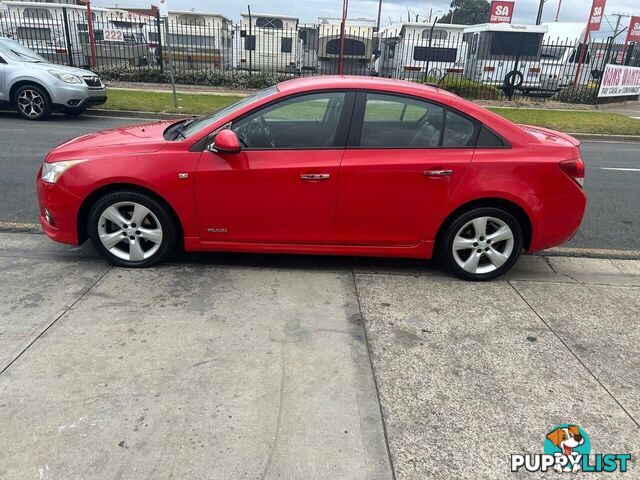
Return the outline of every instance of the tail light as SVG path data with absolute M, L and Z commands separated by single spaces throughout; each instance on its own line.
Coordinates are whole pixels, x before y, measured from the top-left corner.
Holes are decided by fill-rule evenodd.
M 404 66 L 404 71 L 414 71 L 418 72 L 421 71 L 421 67 L 411 66 Z
M 579 157 L 578 159 L 566 160 L 559 163 L 559 165 L 562 171 L 571 178 L 582 188 L 584 184 L 585 173 L 585 169 L 583 161 Z
M 448 68 L 447 71 L 449 73 L 462 73 L 465 71 L 461 68 Z
M 485 72 L 493 72 L 495 71 L 495 67 L 491 66 L 485 66 L 484 69 Z
M 529 70 L 529 72 L 534 73 L 540 73 L 541 69 L 538 67 L 530 67 Z

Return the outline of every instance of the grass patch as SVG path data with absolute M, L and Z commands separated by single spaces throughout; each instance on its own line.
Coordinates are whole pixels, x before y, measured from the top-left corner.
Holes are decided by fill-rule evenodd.
M 129 90 L 109 89 L 107 102 L 98 108 L 113 110 L 124 110 L 169 113 L 179 113 L 201 115 L 210 113 L 242 98 L 238 96 L 195 94 L 177 94 L 178 106 L 183 108 L 173 108 L 172 92 L 150 92 Z
M 526 109 L 520 108 L 516 109 L 491 107 L 491 110 L 515 123 L 546 127 L 552 129 L 565 132 L 624 135 L 640 135 L 640 120 L 630 118 L 622 114 L 587 111 L 567 111 L 532 109 Z
M 565 132 L 628 135 L 640 135 L 640 120 L 630 118 L 621 114 L 592 111 L 570 111 L 535 109 L 489 107 L 492 111 L 514 122 L 545 127 Z M 202 115 L 210 113 L 238 100 L 243 97 L 231 95 L 178 94 L 178 103 L 182 108 L 177 109 L 173 107 L 172 94 L 168 92 L 151 92 L 115 89 L 108 89 L 108 102 L 99 108 L 107 109 Z M 376 118 L 380 117 L 380 109 L 397 119 L 400 113 L 387 111 L 394 104 L 372 104 L 370 115 Z M 309 108 L 310 103 L 306 103 L 299 106 L 292 105 L 288 108 L 293 118 L 306 118 L 310 113 L 297 111 L 302 107 Z M 323 113 L 326 106 L 325 102 L 317 102 L 318 114 Z M 417 115 L 410 107 L 404 115 L 410 117 Z

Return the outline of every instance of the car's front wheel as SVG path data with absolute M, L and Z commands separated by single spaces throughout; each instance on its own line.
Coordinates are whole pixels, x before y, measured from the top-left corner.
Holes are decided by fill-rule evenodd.
M 147 267 L 158 263 L 167 257 L 175 247 L 177 230 L 172 216 L 166 207 L 150 196 L 139 192 L 129 191 L 120 191 L 107 194 L 98 200 L 91 209 L 88 219 L 88 230 L 89 236 L 97 250 L 112 264 L 124 267 Z
M 509 212 L 500 208 L 492 207 L 479 207 L 463 213 L 453 220 L 446 228 L 442 236 L 439 253 L 442 261 L 448 269 L 461 278 L 468 280 L 483 281 L 494 279 L 509 270 L 516 262 L 521 252 L 523 244 L 522 228 L 514 216 Z
M 15 93 L 14 101 L 18 112 L 23 118 L 30 120 L 43 120 L 50 116 L 52 106 L 48 94 L 41 87 L 34 85 L 22 85 Z

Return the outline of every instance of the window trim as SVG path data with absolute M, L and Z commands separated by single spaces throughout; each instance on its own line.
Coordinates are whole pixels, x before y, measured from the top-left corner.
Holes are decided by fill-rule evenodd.
M 347 140 L 352 125 L 351 121 L 353 113 L 353 109 L 356 98 L 356 90 L 343 88 L 341 89 L 327 89 L 299 92 L 275 99 L 229 120 L 225 124 L 232 128 L 233 124 L 247 117 L 277 104 L 300 96 L 313 95 L 323 93 L 345 93 L 345 100 L 342 112 L 338 124 L 333 146 L 325 147 L 292 147 L 270 148 L 258 148 L 242 147 L 241 152 L 262 151 L 282 151 L 325 150 L 343 150 L 346 148 Z M 202 150 L 206 149 L 206 145 L 213 141 L 216 136 L 211 136 L 217 132 L 212 132 L 203 138 L 210 140 L 204 143 Z
M 512 148 L 511 144 L 502 136 L 482 122 L 460 110 L 440 102 L 422 97 L 417 96 L 404 93 L 372 89 L 363 90 L 359 89 L 355 105 L 353 111 L 352 121 L 346 149 L 375 150 L 375 149 L 388 150 L 436 150 L 440 149 L 451 150 L 474 150 L 478 148 L 485 149 L 501 149 Z M 379 146 L 373 147 L 360 145 L 360 140 L 363 128 L 367 94 L 383 94 L 411 99 L 428 103 L 443 108 L 443 127 L 440 136 L 439 145 L 434 147 L 418 146 L 391 146 L 393 147 Z M 446 126 L 447 111 L 451 111 L 469 120 L 473 123 L 475 128 L 473 146 L 443 146 L 442 143 Z M 482 126 L 502 140 L 505 146 L 499 147 L 478 147 L 477 143 L 480 131 Z

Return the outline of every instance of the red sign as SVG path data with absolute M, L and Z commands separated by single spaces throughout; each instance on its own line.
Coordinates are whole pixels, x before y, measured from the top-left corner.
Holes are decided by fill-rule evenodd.
M 640 16 L 632 16 L 630 22 L 626 39 L 626 44 L 633 42 L 640 43 Z
M 491 3 L 491 9 L 489 23 L 511 23 L 512 18 L 513 14 L 514 5 L 515 1 L 499 0 L 493 0 Z
M 587 28 L 588 32 L 594 31 L 598 31 L 602 22 L 604 15 L 604 11 L 606 3 L 606 0 L 593 0 Z

